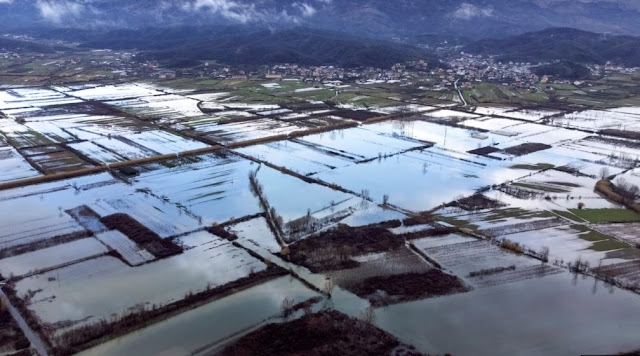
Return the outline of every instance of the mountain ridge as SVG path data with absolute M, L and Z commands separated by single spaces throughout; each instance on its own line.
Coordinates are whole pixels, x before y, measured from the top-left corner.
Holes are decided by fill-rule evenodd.
M 146 59 L 158 60 L 170 66 L 174 63 L 187 63 L 199 60 L 214 60 L 222 63 L 248 65 L 292 63 L 314 65 L 336 65 L 346 67 L 389 67 L 396 63 L 419 59 L 425 59 L 434 64 L 439 64 L 436 57 L 425 50 L 416 47 L 383 40 L 375 40 L 347 34 L 301 27 L 276 31 L 265 29 L 251 29 L 244 27 L 231 26 L 207 28 L 181 27 L 168 29 L 149 28 L 141 30 L 120 30 L 104 33 L 81 45 L 88 48 L 133 49 L 142 51 L 139 56 Z
M 591 31 L 640 35 L 640 2 L 624 0 L 599 0 L 581 1 L 559 0 L 434 0 L 406 0 L 389 2 L 385 0 L 255 0 L 166 0 L 162 1 L 142 0 L 135 1 L 115 0 L 14 0 L 9 2 L 0 2 L 0 30 L 18 30 L 28 28 L 52 28 L 61 27 L 110 29 L 121 28 L 168 27 L 182 25 L 209 25 L 252 24 L 266 25 L 275 29 L 295 25 L 345 32 L 370 37 L 411 37 L 418 33 L 433 33 L 472 37 L 478 39 L 491 36 L 498 37 L 561 26 L 573 27 Z
M 606 35 L 570 28 L 551 28 L 540 31 L 530 32 L 524 34 L 496 39 L 484 39 L 463 47 L 465 52 L 484 55 L 497 55 L 498 59 L 503 61 L 538 62 L 548 62 L 559 60 L 585 64 L 603 64 L 610 61 L 632 67 L 640 65 L 640 37 L 621 35 Z

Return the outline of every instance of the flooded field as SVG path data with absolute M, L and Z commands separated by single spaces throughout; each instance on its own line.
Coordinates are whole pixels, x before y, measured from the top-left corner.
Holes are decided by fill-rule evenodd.
M 275 322 L 285 329 L 297 323 L 358 317 L 376 331 L 430 354 L 560 355 L 617 353 L 639 348 L 640 267 L 638 198 L 640 143 L 632 136 L 639 111 L 635 107 L 575 111 L 560 109 L 486 106 L 473 108 L 378 96 L 292 82 L 280 81 L 212 90 L 172 89 L 147 83 L 64 85 L 0 90 L 0 270 L 3 292 L 51 354 L 118 355 L 160 354 L 209 356 L 239 341 Z M 612 191 L 600 189 L 606 181 Z
M 185 313 L 135 333 L 118 338 L 92 349 L 85 351 L 81 355 L 128 354 L 152 354 L 165 353 L 185 355 L 195 352 L 201 352 L 207 355 L 207 349 L 212 348 L 218 343 L 222 343 L 239 332 L 246 332 L 268 321 L 278 320 L 280 313 L 280 304 L 284 298 L 290 298 L 297 302 L 301 302 L 317 295 L 293 278 L 285 277 L 281 278 L 241 292 Z M 211 320 L 225 320 L 224 323 L 217 322 L 212 325 Z
M 568 114 L 553 120 L 553 123 L 560 126 L 564 126 L 596 131 L 606 129 L 617 129 L 631 131 L 640 131 L 640 113 L 632 109 L 619 108 L 621 109 L 603 110 L 592 110 Z
M 575 278 L 567 272 L 534 280 L 480 289 L 463 294 L 396 305 L 377 310 L 378 325 L 415 345 L 425 352 L 449 352 L 462 355 L 473 354 L 480 350 L 489 350 L 496 355 L 528 355 L 551 354 L 564 355 L 609 353 L 613 350 L 629 350 L 637 347 L 636 331 L 639 327 L 637 311 L 638 296 L 621 290 L 611 294 L 608 289 L 592 279 Z M 459 332 L 466 334 L 465 342 L 460 342 Z
M 190 248 L 182 254 L 174 257 L 137 267 L 134 274 L 129 267 L 114 257 L 100 257 L 25 279 L 15 285 L 19 294 L 25 294 L 28 290 L 37 291 L 32 298 L 31 308 L 43 323 L 50 325 L 61 325 L 68 324 L 75 326 L 109 317 L 143 305 L 149 307 L 153 305 L 160 306 L 181 298 L 188 293 L 196 293 L 207 288 L 213 288 L 264 269 L 264 264 L 248 255 L 245 251 L 234 247 L 229 242 L 203 232 L 184 236 L 180 241 Z M 120 290 L 122 294 L 114 299 L 108 291 L 114 288 Z

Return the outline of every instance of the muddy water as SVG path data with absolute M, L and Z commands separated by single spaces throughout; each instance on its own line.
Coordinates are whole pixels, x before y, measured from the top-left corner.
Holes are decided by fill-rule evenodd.
M 287 297 L 300 302 L 317 295 L 296 280 L 288 276 L 284 276 L 264 284 L 248 289 L 166 320 L 136 332 L 132 333 L 85 351 L 80 355 L 186 355 L 196 350 L 231 336 L 239 331 L 251 328 L 279 314 L 282 300 Z
M 475 290 L 471 292 L 396 305 L 376 310 L 378 326 L 413 344 L 423 352 L 436 353 L 449 352 L 456 355 L 475 355 L 480 354 L 503 355 L 557 355 L 608 354 L 640 348 L 638 333 L 640 329 L 640 299 L 637 295 L 617 289 L 612 292 L 600 282 L 594 285 L 594 278 L 574 278 L 569 272 L 542 278 Z
M 82 320 L 93 323 L 103 317 L 108 318 L 112 313 L 119 314 L 140 303 L 150 307 L 154 304 L 163 305 L 183 298 L 186 293 L 202 291 L 208 285 L 216 287 L 249 275 L 252 270 L 256 272 L 263 270 L 265 265 L 245 252 L 233 246 L 227 241 L 204 232 L 197 232 L 181 238 L 181 244 L 195 246 L 178 255 L 134 268 L 129 267 L 119 260 L 109 256 L 94 259 L 46 273 L 21 280 L 15 286 L 20 296 L 30 290 L 38 292 L 30 307 L 43 322 L 53 323 L 64 320 Z M 113 291 L 117 292 L 118 298 L 113 298 Z

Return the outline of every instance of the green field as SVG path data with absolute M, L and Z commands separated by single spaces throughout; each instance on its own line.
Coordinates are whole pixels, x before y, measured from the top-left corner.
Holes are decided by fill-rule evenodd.
M 579 223 L 583 223 L 587 221 L 583 219 L 582 219 L 568 211 L 556 210 L 551 211 L 555 214 L 568 219 Z
M 589 241 L 594 243 L 588 248 L 595 251 L 613 251 L 617 250 L 630 249 L 630 246 L 628 244 L 621 242 L 601 233 L 588 228 L 583 225 L 571 225 L 571 228 L 575 230 L 580 231 L 579 237 L 584 240 Z
M 551 169 L 555 167 L 554 165 L 545 163 L 539 163 L 534 165 L 522 164 L 511 166 L 510 168 L 514 169 L 527 170 L 537 171 Z
M 640 222 L 640 215 L 630 210 L 624 209 L 587 209 L 583 210 L 575 209 L 570 209 L 569 211 L 579 217 L 592 223 L 607 223 L 616 222 L 620 223 L 629 222 Z
M 527 189 L 535 190 L 552 193 L 567 193 L 570 191 L 568 190 L 537 184 L 525 183 L 514 183 L 511 185 Z

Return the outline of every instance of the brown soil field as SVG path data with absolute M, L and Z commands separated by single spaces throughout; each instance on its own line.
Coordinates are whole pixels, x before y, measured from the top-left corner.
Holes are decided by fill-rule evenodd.
M 495 200 L 489 198 L 481 194 L 474 194 L 474 195 L 460 199 L 447 205 L 450 206 L 457 207 L 464 210 L 471 211 L 485 209 L 493 209 L 506 206 L 504 204 Z
M 234 241 L 238 239 L 237 235 L 226 230 L 223 226 L 219 225 L 214 225 L 210 226 L 205 229 L 210 233 L 223 238 L 229 241 Z
M 402 222 L 404 226 L 411 226 L 428 224 L 433 222 L 434 221 L 433 216 L 431 213 L 427 212 L 423 212 L 413 216 L 412 216 L 403 220 Z
M 14 319 L 12 317 L 4 304 L 6 302 L 0 299 L 0 350 L 10 351 L 17 352 L 22 350 L 22 352 L 13 354 L 10 352 L 8 353 L 12 355 L 30 355 L 29 348 L 31 344 L 25 336 Z
M 458 277 L 444 273 L 438 269 L 432 269 L 424 273 L 410 273 L 398 275 L 380 276 L 369 278 L 353 285 L 344 286 L 350 291 L 361 297 L 366 298 L 376 307 L 416 300 L 437 296 L 465 292 L 469 290 Z
M 479 155 L 486 156 L 492 153 L 494 153 L 499 151 L 501 150 L 493 146 L 487 146 L 485 147 L 484 147 L 468 151 L 467 153 Z
M 306 267 L 315 272 L 345 269 L 357 267 L 359 262 L 352 260 L 350 256 L 387 251 L 404 247 L 404 238 L 392 233 L 384 227 L 377 225 L 373 225 L 355 228 L 345 225 L 338 225 L 337 227 L 293 244 L 289 246 L 290 252 L 286 257 L 292 262 Z
M 141 247 L 145 249 L 157 258 L 162 258 L 181 253 L 184 250 L 169 239 L 163 239 L 155 233 L 128 215 L 119 213 L 107 216 L 99 220 L 110 229 L 117 230 L 121 232 Z
M 605 135 L 618 137 L 636 140 L 640 140 L 640 133 L 638 132 L 628 131 L 624 130 L 608 129 L 604 129 L 599 132 L 600 134 Z
M 341 117 L 345 118 L 359 121 L 363 121 L 377 116 L 380 114 L 372 113 L 367 111 L 359 110 L 361 111 L 355 110 L 340 110 L 334 113 L 334 114 Z
M 267 325 L 243 337 L 235 343 L 224 349 L 220 354 L 226 356 L 248 356 L 252 355 L 273 356 L 301 355 L 310 356 L 330 355 L 353 356 L 384 355 L 401 354 L 407 356 L 423 355 L 410 346 L 401 344 L 394 336 L 364 321 L 352 318 L 333 310 L 313 314 L 307 315 L 299 319 L 279 324 L 275 323 Z
M 545 144 L 537 143 L 525 143 L 520 145 L 510 147 L 503 150 L 505 152 L 517 156 L 521 156 L 540 151 L 552 148 L 553 147 Z
M 402 234 L 398 234 L 397 236 L 401 237 L 405 240 L 413 240 L 421 238 L 442 236 L 459 232 L 459 228 L 455 227 L 439 227 L 417 231 L 404 233 Z

